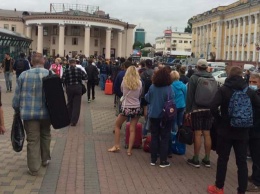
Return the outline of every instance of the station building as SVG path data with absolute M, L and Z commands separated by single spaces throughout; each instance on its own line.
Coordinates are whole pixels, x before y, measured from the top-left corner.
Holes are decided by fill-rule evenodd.
M 100 55 L 108 59 L 112 57 L 127 57 L 132 54 L 133 38 L 133 31 L 136 26 L 111 17 L 103 11 L 99 10 L 99 7 L 86 5 L 72 4 L 50 4 L 50 12 L 35 12 L 12 10 L 4 10 L 0 9 L 0 28 L 4 28 L 24 35 L 33 41 L 30 47 L 30 51 L 37 51 L 49 56 L 57 56 L 64 57 L 68 55 L 74 56 L 78 54 L 84 55 L 88 57 L 91 55 L 100 56 Z
M 260 28 L 259 14 L 260 12 L 260 0 L 240 0 L 232 4 L 225 6 L 220 6 L 203 13 L 197 15 L 191 18 L 190 20 L 192 24 L 192 51 L 196 57 L 203 57 L 210 60 L 223 61 L 233 65 L 254 64 L 258 64 L 260 57 L 259 53 L 260 47 L 260 34 L 259 36 Z

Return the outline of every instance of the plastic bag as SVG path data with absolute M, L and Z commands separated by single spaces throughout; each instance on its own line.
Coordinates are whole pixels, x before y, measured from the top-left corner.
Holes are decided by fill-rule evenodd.
M 20 113 L 15 113 L 12 125 L 11 135 L 11 139 L 13 150 L 16 152 L 20 152 L 22 150 L 25 138 L 24 126 L 23 125 L 20 115 Z

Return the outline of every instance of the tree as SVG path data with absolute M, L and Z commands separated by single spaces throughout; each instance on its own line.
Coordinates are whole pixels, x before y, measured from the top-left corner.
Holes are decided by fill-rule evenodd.
M 137 49 L 142 50 L 140 49 L 144 48 L 144 45 L 140 42 L 138 41 L 133 44 L 133 49 Z
M 184 31 L 184 32 L 191 33 L 192 33 L 192 24 L 190 19 L 189 18 L 187 25 L 187 26 Z
M 149 43 L 145 43 L 144 47 L 151 47 L 153 46 Z

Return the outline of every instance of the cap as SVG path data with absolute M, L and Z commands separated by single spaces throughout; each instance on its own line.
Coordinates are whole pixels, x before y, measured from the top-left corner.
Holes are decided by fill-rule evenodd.
M 206 60 L 204 59 L 199 59 L 197 63 L 197 66 L 202 67 L 208 67 L 208 64 Z

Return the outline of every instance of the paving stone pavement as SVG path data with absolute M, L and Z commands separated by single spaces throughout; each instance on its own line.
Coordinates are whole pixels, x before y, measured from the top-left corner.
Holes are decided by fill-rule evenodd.
M 113 106 L 113 96 L 104 95 L 97 86 L 96 89 L 96 99 L 88 104 L 86 100 L 86 94 L 82 99 L 81 114 L 80 119 L 76 127 L 70 127 L 58 130 L 52 130 L 51 152 L 52 158 L 50 165 L 46 168 L 41 168 L 39 176 L 35 177 L 27 175 L 26 150 L 26 141 L 22 152 L 19 153 L 13 152 L 10 140 L 10 131 L 12 123 L 13 111 L 11 107 L 11 101 L 14 93 L 5 93 L 5 83 L 3 78 L 3 74 L 0 74 L 0 84 L 2 88 L 2 98 L 7 132 L 4 136 L 0 136 L 0 194 L 34 194 L 38 193 L 43 194 L 97 194 L 136 193 L 144 194 L 171 193 L 182 194 L 197 193 L 199 194 L 206 193 L 206 185 L 214 183 L 216 168 L 217 155 L 213 152 L 211 156 L 212 168 L 208 169 L 203 167 L 196 169 L 187 165 L 185 160 L 192 156 L 193 146 L 187 146 L 187 153 L 183 156 L 179 156 L 175 155 L 170 161 L 172 167 L 162 169 L 157 166 L 150 166 L 150 156 L 139 149 L 134 150 L 131 157 L 127 156 L 124 148 L 124 125 L 122 128 L 121 134 L 122 148 L 119 153 L 110 153 L 106 150 L 113 145 L 114 137 L 112 131 L 114 127 L 115 118 L 115 110 Z M 229 162 L 225 188 L 225 193 L 229 194 L 236 193 L 237 181 L 235 159 L 232 151 Z M 251 162 L 249 161 L 249 169 L 251 168 Z

